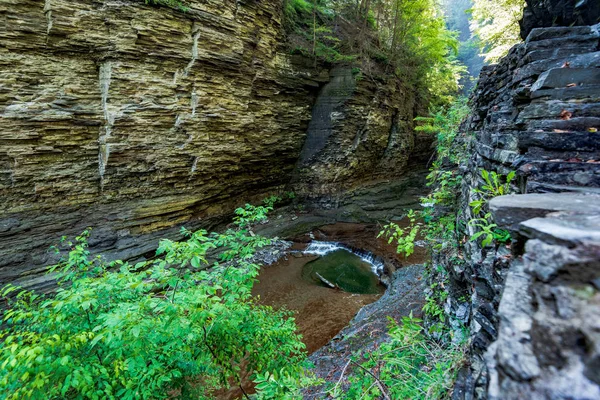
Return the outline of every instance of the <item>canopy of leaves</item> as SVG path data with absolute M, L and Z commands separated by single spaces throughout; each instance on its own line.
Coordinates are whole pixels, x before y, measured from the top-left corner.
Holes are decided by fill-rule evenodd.
M 455 58 L 458 48 L 457 34 L 448 30 L 441 7 L 436 0 L 286 0 L 287 25 L 294 39 L 292 45 L 293 51 L 323 59 L 329 62 L 357 62 L 367 74 L 381 72 L 394 73 L 405 82 L 418 88 L 436 104 L 447 103 L 457 91 L 460 74 L 464 69 Z M 380 66 L 373 66 L 374 60 Z
M 251 233 L 251 224 L 265 219 L 270 206 L 261 207 L 248 206 L 237 210 L 237 227 L 222 234 L 209 234 L 205 231 L 190 232 L 183 230 L 188 240 L 180 242 L 161 240 L 154 260 L 131 265 L 121 261 L 106 263 L 99 257 L 92 258 L 87 247 L 88 231 L 78 237 L 66 259 L 54 267 L 61 277 L 61 286 L 55 296 L 43 296 L 8 286 L 1 293 L 9 300 L 9 309 L 5 312 L 0 339 L 4 342 L 0 352 L 0 384 L 3 398 L 12 399 L 40 398 L 88 399 L 208 398 L 214 391 L 242 384 L 242 378 L 249 375 L 259 384 L 259 398 L 284 398 L 294 395 L 299 380 L 303 379 L 304 348 L 290 313 L 257 304 L 250 292 L 259 268 L 252 260 L 255 249 L 268 245 L 272 241 Z M 16 297 L 8 296 L 11 292 L 19 292 Z M 210 263 L 208 253 L 215 259 Z
M 474 0 L 473 8 L 471 10 L 472 15 L 471 26 L 472 30 L 478 35 L 482 42 L 485 60 L 491 62 L 495 62 L 500 58 L 507 54 L 510 48 L 521 41 L 519 31 L 519 21 L 522 17 L 525 4 L 525 0 Z

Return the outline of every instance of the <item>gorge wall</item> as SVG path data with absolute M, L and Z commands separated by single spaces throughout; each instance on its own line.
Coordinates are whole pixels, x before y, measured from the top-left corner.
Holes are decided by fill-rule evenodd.
M 482 247 L 481 243 L 466 240 L 462 249 L 437 253 L 434 261 L 444 266 L 449 282 L 450 295 L 445 307 L 458 334 L 462 323 L 470 328 L 469 365 L 461 371 L 454 393 L 454 399 L 599 399 L 600 328 L 598 321 L 600 262 L 600 32 L 600 24 L 586 26 L 584 21 L 565 20 L 568 27 L 551 26 L 559 21 L 548 16 L 567 9 L 548 9 L 553 2 L 527 2 L 534 4 L 526 11 L 523 26 L 528 26 L 525 42 L 515 47 L 496 65 L 484 67 L 478 86 L 471 99 L 472 113 L 461 129 L 472 134 L 470 161 L 462 170 L 463 180 L 458 221 L 468 221 L 476 217 L 469 205 L 483 184 L 480 169 L 506 174 L 517 170 L 518 182 L 513 189 L 521 194 L 497 197 L 489 205 L 494 223 L 512 233 L 512 244 Z M 478 228 L 468 224 L 461 233 L 471 238 Z M 577 2 L 589 8 L 588 16 L 592 15 L 596 2 Z M 573 7 L 575 2 L 562 2 Z
M 65 235 L 73 236 L 92 226 L 90 249 L 112 258 L 132 259 L 154 251 L 159 237 L 177 238 L 180 227 L 208 227 L 241 203 L 257 200 L 288 185 L 298 164 L 307 171 L 296 174 L 299 191 L 308 196 L 314 188 L 325 194 L 369 178 L 383 162 L 387 176 L 401 172 L 415 143 L 412 122 L 418 103 L 413 90 L 394 80 L 357 79 L 350 68 L 335 69 L 286 52 L 281 1 L 188 1 L 188 12 L 147 6 L 140 0 L 34 0 L 18 1 L 4 0 L 0 2 L 0 197 L 0 284 L 16 282 L 29 287 L 44 288 L 51 284 L 44 267 L 57 258 L 47 249 Z M 340 93 L 336 85 L 340 82 L 350 82 Z

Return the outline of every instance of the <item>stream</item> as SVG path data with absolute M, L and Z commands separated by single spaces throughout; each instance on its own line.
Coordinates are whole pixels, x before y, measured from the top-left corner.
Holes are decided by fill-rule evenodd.
M 296 323 L 310 354 L 324 346 L 342 330 L 355 316 L 361 308 L 376 301 L 385 293 L 386 287 L 384 283 L 390 272 L 398 269 L 405 265 L 422 263 L 426 258 L 426 249 L 417 247 L 415 253 L 407 259 L 397 254 L 394 246 L 377 237 L 380 228 L 374 224 L 336 223 L 318 228 L 294 239 L 294 244 L 289 252 L 273 264 L 262 268 L 252 293 L 259 298 L 260 303 L 278 308 L 286 308 L 295 312 Z M 333 289 L 325 281 L 334 285 Z

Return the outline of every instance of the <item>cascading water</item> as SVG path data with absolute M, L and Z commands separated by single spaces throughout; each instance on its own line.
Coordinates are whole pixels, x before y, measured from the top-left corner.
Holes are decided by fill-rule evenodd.
M 351 247 L 337 242 L 315 241 L 311 241 L 308 247 L 302 252 L 305 254 L 309 254 L 322 256 L 338 250 L 346 250 L 356 255 L 365 262 L 371 265 L 373 273 L 380 277 L 381 277 L 384 271 L 384 261 L 369 252 Z

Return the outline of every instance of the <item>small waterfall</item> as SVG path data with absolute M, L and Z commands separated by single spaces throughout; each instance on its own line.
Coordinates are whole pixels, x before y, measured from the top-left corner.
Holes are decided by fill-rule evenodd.
M 302 253 L 322 256 L 331 252 L 342 249 L 350 252 L 360 257 L 365 262 L 371 265 L 374 273 L 380 277 L 383 275 L 384 267 L 384 263 L 382 259 L 373 255 L 372 253 L 336 242 L 315 241 L 311 241 L 308 246 Z

